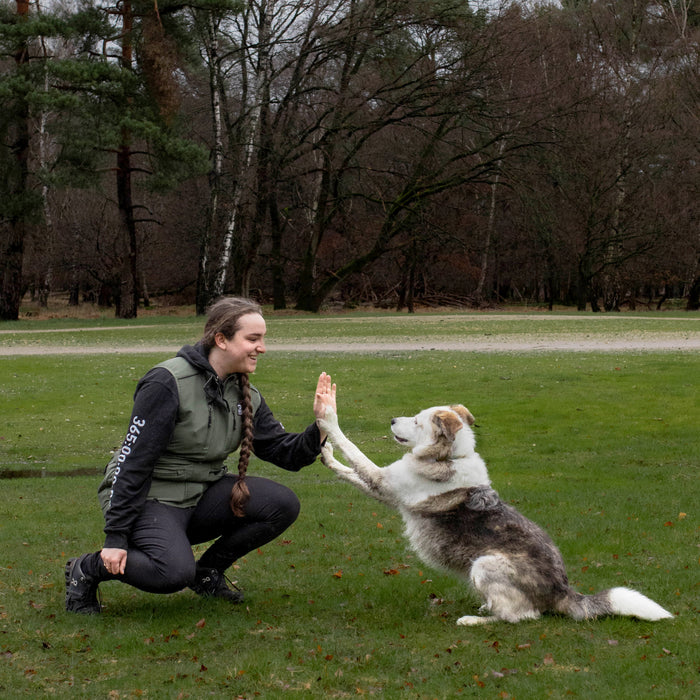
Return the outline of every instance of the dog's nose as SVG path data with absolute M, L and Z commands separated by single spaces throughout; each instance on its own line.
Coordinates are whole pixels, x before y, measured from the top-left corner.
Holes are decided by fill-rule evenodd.
M 392 418 L 391 421 L 391 425 L 394 425 L 396 421 L 396 418 Z

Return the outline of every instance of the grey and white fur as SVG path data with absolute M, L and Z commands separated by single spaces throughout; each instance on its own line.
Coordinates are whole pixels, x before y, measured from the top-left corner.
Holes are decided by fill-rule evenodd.
M 491 487 L 486 465 L 475 449 L 472 414 L 462 404 L 427 408 L 415 416 L 391 419 L 391 429 L 396 441 L 411 449 L 401 459 L 382 469 L 374 464 L 341 432 L 335 412 L 329 408 L 319 426 L 328 433 L 328 440 L 322 450 L 322 461 L 339 476 L 367 494 L 399 511 L 405 523 L 405 532 L 413 549 L 429 565 L 454 573 L 470 582 L 483 601 L 482 616 L 466 615 L 457 620 L 458 625 L 475 625 L 497 620 L 512 622 L 538 618 L 543 611 L 565 614 L 579 621 L 605 615 L 626 615 L 648 620 L 672 618 L 672 614 L 639 592 L 623 587 L 612 588 L 592 595 L 583 595 L 570 586 L 561 554 L 547 533 L 511 506 L 503 502 Z M 341 452 L 348 464 L 342 464 L 333 456 L 333 446 Z

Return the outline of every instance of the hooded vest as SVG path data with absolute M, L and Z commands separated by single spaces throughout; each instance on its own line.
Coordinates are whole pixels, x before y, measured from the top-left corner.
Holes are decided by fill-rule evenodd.
M 176 380 L 179 402 L 177 419 L 168 447 L 154 464 L 151 484 L 147 498 L 180 507 L 194 506 L 210 484 L 227 474 L 226 458 L 239 447 L 242 435 L 242 418 L 241 393 L 237 375 L 232 375 L 221 381 L 216 375 L 199 370 L 182 357 L 175 357 L 157 365 L 168 370 Z M 117 466 L 117 453 L 112 457 L 105 471 L 105 476 L 97 494 L 104 512 L 108 509 L 112 482 Z M 261 397 L 256 388 L 250 386 L 253 416 L 261 404 Z

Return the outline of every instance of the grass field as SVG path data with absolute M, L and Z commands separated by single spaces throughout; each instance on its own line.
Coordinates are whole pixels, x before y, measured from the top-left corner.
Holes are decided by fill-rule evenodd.
M 476 415 L 478 446 L 501 496 L 548 530 L 562 550 L 573 584 L 584 593 L 619 584 L 634 586 L 674 612 L 676 620 L 654 623 L 618 618 L 579 623 L 555 615 L 522 624 L 469 628 L 454 626 L 456 617 L 474 612 L 479 604 L 460 581 L 424 566 L 407 548 L 399 516 L 338 481 L 318 463 L 294 475 L 256 461 L 251 471 L 285 482 L 301 496 L 302 514 L 294 526 L 277 541 L 243 558 L 229 573 L 246 590 L 246 603 L 236 607 L 199 598 L 189 591 L 158 597 L 115 583 L 101 585 L 105 611 L 97 619 L 70 615 L 63 610 L 63 565 L 69 556 L 100 547 L 102 523 L 94 492 L 110 450 L 120 444 L 136 382 L 161 353 L 0 356 L 0 474 L 19 471 L 47 478 L 0 478 L 0 693 L 1 697 L 114 698 L 245 698 L 378 696 L 389 698 L 687 698 L 697 694 L 700 681 L 698 601 L 700 594 L 700 520 L 698 359 L 695 353 L 493 353 L 433 352 L 319 353 L 308 351 L 267 354 L 254 380 L 288 430 L 302 429 L 311 419 L 311 399 L 317 373 L 329 370 L 339 385 L 339 407 L 343 429 L 379 464 L 398 458 L 400 450 L 388 437 L 388 419 L 439 403 L 462 401 Z M 195 341 L 202 322 L 186 319 L 148 319 L 148 328 L 113 331 L 59 331 L 75 326 L 75 320 L 0 324 L 0 345 L 41 344 L 58 332 L 66 346 L 178 343 Z M 402 322 L 375 318 L 323 319 L 328 337 L 420 336 L 422 322 L 434 338 L 480 323 L 404 316 Z M 614 332 L 654 333 L 671 323 L 692 334 L 694 318 L 626 317 L 613 322 L 633 325 Z M 269 319 L 270 331 L 280 338 L 310 342 L 321 326 L 285 317 Z M 556 333 L 580 333 L 583 321 L 560 320 Z M 523 322 L 504 318 L 499 334 L 518 334 Z M 104 327 L 104 321 L 93 320 L 85 328 Z M 583 333 L 609 333 L 595 325 Z

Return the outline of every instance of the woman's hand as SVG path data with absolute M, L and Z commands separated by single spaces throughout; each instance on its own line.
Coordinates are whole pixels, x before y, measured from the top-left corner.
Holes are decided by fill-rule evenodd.
M 101 558 L 105 567 L 110 574 L 124 574 L 127 557 L 127 551 L 123 549 L 113 548 L 104 548 L 101 552 Z
M 331 376 L 323 372 L 319 377 L 314 400 L 313 408 L 314 414 L 317 420 L 324 417 L 327 408 L 330 407 L 335 413 L 336 409 L 336 385 L 332 383 Z M 321 430 L 321 444 L 326 438 L 326 433 Z

